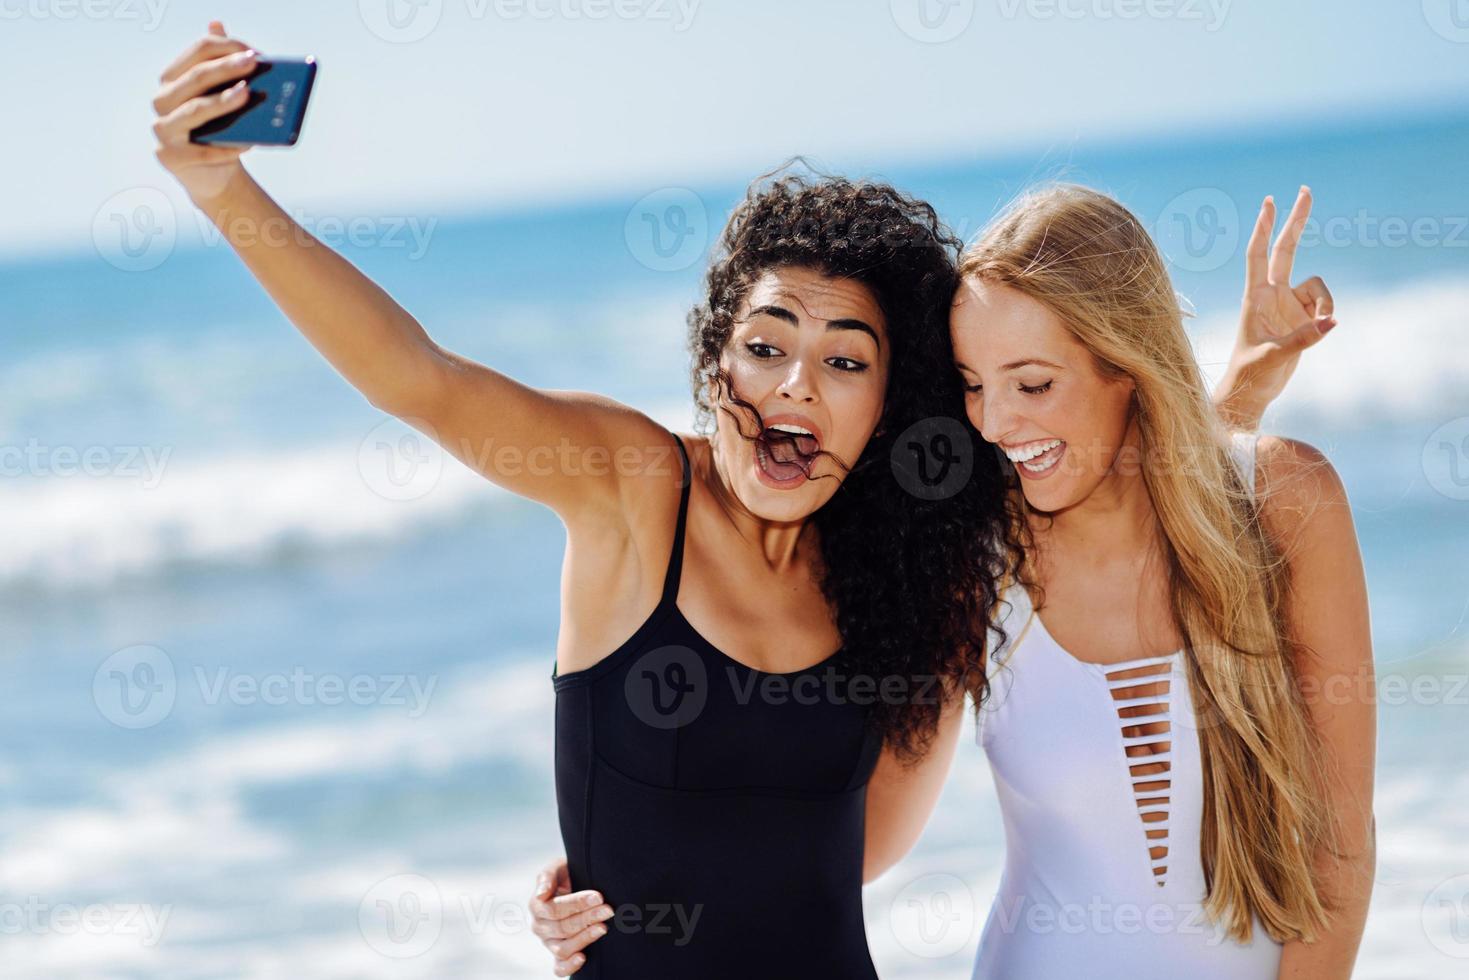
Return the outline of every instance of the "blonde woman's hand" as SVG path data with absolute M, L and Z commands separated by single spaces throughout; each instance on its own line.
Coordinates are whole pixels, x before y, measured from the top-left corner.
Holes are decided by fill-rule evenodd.
M 607 933 L 606 921 L 613 917 L 614 912 L 598 892 L 590 890 L 572 893 L 568 868 L 564 858 L 545 866 L 538 877 L 535 893 L 528 903 L 532 918 L 532 929 L 555 958 L 554 976 L 565 977 L 574 974 L 585 962 L 585 956 L 581 951 Z
M 188 136 L 197 126 L 244 106 L 248 94 L 245 79 L 255 68 L 258 55 L 246 43 L 228 37 L 221 22 L 211 21 L 207 34 L 190 44 L 160 75 L 160 86 L 152 102 L 157 117 L 152 128 L 159 144 L 155 154 L 161 164 L 176 177 L 197 205 L 220 195 L 243 167 L 239 157 L 249 148 L 193 144 Z M 214 94 L 206 94 L 210 88 L 232 80 L 239 80 L 230 88 Z
M 1319 342 L 1337 324 L 1331 292 L 1318 275 L 1292 286 L 1290 281 L 1296 252 L 1312 206 L 1311 189 L 1303 186 L 1273 248 L 1270 241 L 1276 218 L 1274 198 L 1266 196 L 1246 248 L 1246 279 L 1239 329 L 1231 360 L 1216 397 L 1231 422 L 1251 429 L 1257 426 L 1266 407 L 1282 393 L 1298 365 L 1302 352 Z

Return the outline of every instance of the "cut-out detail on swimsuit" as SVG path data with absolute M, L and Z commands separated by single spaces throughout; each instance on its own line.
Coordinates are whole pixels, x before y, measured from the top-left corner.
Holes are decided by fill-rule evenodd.
M 1129 778 L 1143 829 L 1153 875 L 1160 888 L 1165 883 L 1169 845 L 1169 822 L 1172 784 L 1171 777 L 1172 762 L 1171 671 L 1174 654 L 1101 665 L 1118 717 Z

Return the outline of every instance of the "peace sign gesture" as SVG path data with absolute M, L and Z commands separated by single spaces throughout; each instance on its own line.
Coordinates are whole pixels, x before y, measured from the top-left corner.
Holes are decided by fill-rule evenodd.
M 1298 364 L 1301 352 L 1315 344 L 1337 324 L 1331 292 L 1318 275 L 1292 287 L 1290 281 L 1295 255 L 1313 203 L 1309 187 L 1303 186 L 1273 248 L 1269 245 L 1277 214 L 1273 197 L 1266 196 L 1246 248 L 1246 281 L 1239 329 L 1232 358 L 1220 390 L 1230 392 L 1225 402 L 1233 421 L 1254 428 L 1265 407 L 1283 391 Z

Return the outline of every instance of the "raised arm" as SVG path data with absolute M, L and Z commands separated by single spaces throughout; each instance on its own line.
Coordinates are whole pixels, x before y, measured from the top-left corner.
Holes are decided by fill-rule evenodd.
M 1261 521 L 1280 547 L 1290 572 L 1289 628 L 1298 650 L 1298 678 L 1324 753 L 1325 788 L 1338 831 L 1337 855 L 1318 855 L 1327 902 L 1334 907 L 1327 930 L 1316 943 L 1290 942 L 1284 947 L 1279 976 L 1286 980 L 1349 980 L 1365 924 L 1375 870 L 1375 829 L 1373 803 L 1376 722 L 1374 678 L 1366 582 L 1350 509 L 1342 483 L 1330 463 L 1314 448 L 1291 440 L 1263 437 L 1259 445 Z
M 1265 198 L 1246 248 L 1246 278 L 1239 329 L 1229 364 L 1214 394 L 1215 404 L 1227 424 L 1234 428 L 1256 430 L 1266 408 L 1281 394 L 1296 369 L 1302 352 L 1322 339 L 1336 324 L 1332 294 L 1318 275 L 1291 287 L 1290 282 L 1295 255 L 1312 206 L 1310 188 L 1303 186 L 1273 248 L 1270 241 L 1277 213 L 1272 196 Z
M 212 86 L 248 75 L 256 63 L 252 52 L 213 21 L 208 34 L 194 43 L 163 72 L 155 102 L 159 162 L 175 176 L 291 322 L 373 406 L 404 419 L 496 484 L 549 505 L 566 519 L 619 506 L 622 474 L 645 473 L 659 461 L 670 461 L 668 438 L 657 425 L 637 412 L 595 395 L 537 390 L 438 346 L 404 307 L 342 257 L 299 226 L 253 179 L 240 162 L 243 149 L 189 143 L 190 130 L 243 104 L 246 89 L 238 87 L 213 95 L 204 95 Z

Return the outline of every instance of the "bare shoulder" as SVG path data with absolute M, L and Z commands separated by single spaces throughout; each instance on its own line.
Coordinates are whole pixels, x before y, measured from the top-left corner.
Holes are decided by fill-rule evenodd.
M 1257 446 L 1256 480 L 1261 519 L 1284 545 L 1341 536 L 1343 531 L 1352 531 L 1352 520 L 1346 490 L 1340 475 L 1324 452 L 1309 443 L 1281 436 L 1261 435 Z

